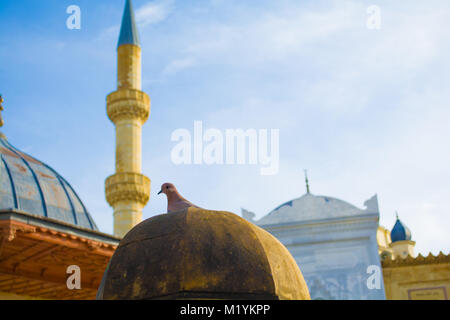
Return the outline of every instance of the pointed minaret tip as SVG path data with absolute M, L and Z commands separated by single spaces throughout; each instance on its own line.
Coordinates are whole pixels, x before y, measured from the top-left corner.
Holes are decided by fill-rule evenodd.
M 126 44 L 130 44 L 140 46 L 139 39 L 138 31 L 136 26 L 135 17 L 131 0 L 126 0 L 125 6 L 120 33 L 118 44 L 120 46 Z

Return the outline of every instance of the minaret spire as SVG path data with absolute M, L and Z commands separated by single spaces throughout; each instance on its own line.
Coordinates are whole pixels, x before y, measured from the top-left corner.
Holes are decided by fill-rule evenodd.
M 119 39 L 118 46 L 125 44 L 132 44 L 140 47 L 138 31 L 136 25 L 132 2 L 131 0 L 126 0 L 126 2 L 122 22 Z
M 141 91 L 141 51 L 131 0 L 126 0 L 122 24 L 117 51 L 117 90 L 107 96 L 107 115 L 116 127 L 116 173 L 106 179 L 105 184 L 106 199 L 114 210 L 114 234 L 121 237 L 142 220 L 142 211 L 149 199 L 150 191 L 150 179 L 141 173 L 142 167 L 142 126 L 148 119 L 150 112 L 150 98 L 145 92 Z
M 309 183 L 307 175 L 307 170 L 305 169 L 304 171 L 305 175 L 305 179 L 307 194 L 311 194 L 310 193 Z

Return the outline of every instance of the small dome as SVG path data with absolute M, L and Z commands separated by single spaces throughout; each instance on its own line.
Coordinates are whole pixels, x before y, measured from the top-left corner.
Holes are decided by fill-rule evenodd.
M 289 223 L 296 221 L 303 221 L 332 218 L 345 217 L 368 213 L 364 210 L 360 209 L 349 203 L 333 197 L 325 196 L 318 196 L 308 193 L 300 197 L 282 204 L 256 222 L 259 225 L 263 225 Z
M 391 232 L 391 241 L 394 242 L 398 241 L 411 240 L 411 232 L 409 228 L 405 225 L 397 218 L 396 222 Z
M 0 210 L 18 210 L 35 215 L 46 217 L 93 230 L 98 230 L 92 218 L 79 198 L 73 189 L 66 180 L 50 167 L 36 159 L 20 151 L 11 145 L 2 134 L 0 137 Z
M 260 299 L 290 299 L 301 300 L 310 299 L 309 292 L 301 272 L 291 254 L 277 239 L 267 232 L 233 213 L 220 211 L 212 211 L 196 208 L 189 208 L 182 211 L 155 216 L 142 222 L 136 226 L 123 238 L 109 263 L 98 292 L 98 299 Z

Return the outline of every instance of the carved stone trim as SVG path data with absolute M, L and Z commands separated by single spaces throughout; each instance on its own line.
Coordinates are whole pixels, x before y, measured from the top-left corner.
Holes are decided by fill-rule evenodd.
M 450 255 L 445 254 L 441 251 L 436 257 L 431 252 L 425 257 L 420 254 L 416 257 L 409 256 L 405 258 L 401 258 L 391 259 L 387 258 L 382 261 L 382 268 L 397 267 L 408 266 L 412 265 L 435 264 L 446 263 L 450 263 Z
M 140 119 L 143 124 L 148 118 L 150 113 L 150 98 L 145 92 L 133 89 L 123 89 L 123 88 L 111 93 L 107 97 L 107 113 L 110 120 L 114 123 L 121 119 Z
M 142 204 L 143 206 L 148 202 L 150 194 L 150 179 L 142 174 L 127 172 L 125 173 L 117 173 L 107 178 L 105 182 L 106 199 L 111 206 L 121 201 L 136 201 Z
M 10 242 L 14 240 L 16 236 L 17 231 L 20 231 L 25 233 L 30 232 L 35 232 L 36 228 L 32 226 L 27 226 L 11 224 L 7 224 L 9 225 L 0 226 L 1 234 L 0 232 L 0 237 L 1 237 L 3 241 L 7 241 Z
M 3 249 L 4 245 L 8 242 L 9 242 L 13 241 L 16 237 L 17 230 L 26 233 L 35 232 L 36 228 L 32 226 L 24 225 L 19 225 L 13 224 L 9 222 L 0 226 L 0 256 L 1 256 Z

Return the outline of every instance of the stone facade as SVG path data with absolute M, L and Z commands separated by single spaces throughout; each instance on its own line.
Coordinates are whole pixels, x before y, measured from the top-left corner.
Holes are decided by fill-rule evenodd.
M 394 300 L 448 300 L 450 291 L 450 255 L 446 255 L 441 252 L 436 256 L 429 254 L 426 258 L 419 254 L 416 258 L 409 256 L 406 258 L 386 259 L 382 261 L 384 279 L 387 299 Z

